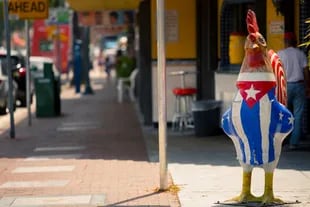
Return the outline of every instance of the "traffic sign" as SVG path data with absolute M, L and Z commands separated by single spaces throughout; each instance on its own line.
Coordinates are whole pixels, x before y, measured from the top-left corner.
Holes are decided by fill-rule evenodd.
M 16 17 L 19 19 L 44 19 L 48 18 L 49 5 L 48 0 L 9 0 L 8 10 L 10 16 Z

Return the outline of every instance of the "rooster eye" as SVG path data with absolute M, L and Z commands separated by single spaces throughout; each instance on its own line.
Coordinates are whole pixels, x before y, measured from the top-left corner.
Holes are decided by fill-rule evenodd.
M 258 40 L 259 43 L 263 45 L 267 44 L 266 43 L 264 38 L 263 37 L 259 37 Z

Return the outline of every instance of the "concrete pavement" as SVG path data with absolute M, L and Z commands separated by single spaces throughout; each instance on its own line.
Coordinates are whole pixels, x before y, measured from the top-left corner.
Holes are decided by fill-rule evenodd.
M 233 145 L 229 138 L 223 135 L 199 138 L 195 137 L 193 131 L 183 133 L 168 131 L 168 139 L 167 148 L 168 154 L 169 184 L 174 184 L 181 188 L 177 194 L 173 192 L 158 192 L 159 180 L 158 149 L 158 141 L 157 128 L 142 126 L 139 120 L 139 113 L 135 105 L 127 101 L 121 104 L 117 103 L 115 81 L 108 81 L 100 74 L 92 74 L 91 81 L 95 94 L 86 96 L 75 94 L 73 88 L 63 87 L 62 94 L 62 116 L 50 118 L 38 118 L 33 115 L 33 123 L 31 127 L 27 126 L 26 109 L 18 109 L 15 114 L 16 120 L 16 140 L 10 140 L 8 136 L 9 119 L 0 116 L 0 207 L 16 207 L 27 206 L 35 207 L 52 206 L 56 207 L 77 206 L 137 206 L 206 207 L 223 206 L 216 204 L 239 194 L 241 187 L 242 170 L 235 158 L 235 153 Z M 310 206 L 310 150 L 306 149 L 302 151 L 283 151 L 278 168 L 275 170 L 274 183 L 274 194 L 286 201 L 300 201 L 301 203 L 284 206 L 301 207 Z M 253 192 L 258 195 L 262 193 L 264 181 L 262 169 L 255 169 L 252 179 Z
M 193 131 L 188 131 L 184 134 L 168 131 L 168 167 L 175 184 L 180 186 L 179 199 L 182 207 L 228 206 L 216 204 L 217 202 L 221 203 L 240 194 L 242 182 L 242 169 L 237 161 L 235 157 L 235 150 L 232 141 L 224 135 L 196 138 Z M 274 174 L 274 190 L 275 196 L 280 198 L 286 202 L 295 204 L 287 204 L 281 206 L 306 207 L 310 206 L 310 144 L 305 144 L 306 147 L 302 150 L 294 151 L 284 151 L 283 149 L 279 164 Z M 147 143 L 150 160 L 154 162 L 158 161 L 157 137 L 158 137 L 156 130 L 144 127 L 144 132 Z M 264 187 L 264 171 L 260 168 L 255 168 L 252 177 L 252 192 L 256 195 L 262 195 Z

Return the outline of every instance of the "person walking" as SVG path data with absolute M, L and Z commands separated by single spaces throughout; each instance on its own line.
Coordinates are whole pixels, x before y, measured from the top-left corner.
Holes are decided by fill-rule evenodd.
M 297 43 L 295 34 L 291 32 L 286 32 L 284 36 L 284 40 L 285 48 L 279 51 L 278 54 L 282 62 L 284 69 L 286 73 L 287 81 L 287 88 L 288 106 L 289 110 L 293 113 L 294 117 L 294 128 L 289 138 L 289 149 L 297 149 L 299 144 L 300 139 L 302 135 L 302 128 L 303 114 L 305 106 L 306 98 L 306 88 L 310 88 L 309 85 L 309 68 L 307 62 L 307 58 L 303 51 L 302 51 L 296 47 L 296 43 Z
M 113 67 L 113 64 L 110 56 L 107 56 L 105 59 L 105 71 L 107 75 L 107 78 L 110 78 L 111 71 Z

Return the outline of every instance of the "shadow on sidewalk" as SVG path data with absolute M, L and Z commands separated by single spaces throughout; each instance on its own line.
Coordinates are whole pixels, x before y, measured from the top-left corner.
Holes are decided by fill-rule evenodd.
M 16 139 L 11 141 L 8 137 L 8 131 L 4 131 L 0 136 L 0 157 L 12 158 L 45 157 L 70 159 L 68 158 L 81 159 L 108 159 L 146 161 L 158 162 L 158 140 L 157 129 L 143 126 L 139 120 L 139 113 L 136 106 L 130 102 L 126 101 L 120 104 L 117 101 L 116 81 L 99 78 L 92 78 L 92 82 L 94 95 L 88 95 L 84 96 L 75 94 L 73 88 L 66 88 L 62 92 L 61 108 L 62 116 L 50 118 L 37 118 L 33 113 L 33 123 L 31 127 L 27 125 L 26 111 L 25 111 L 23 120 L 16 125 Z M 235 151 L 232 141 L 225 135 L 196 138 L 193 133 L 188 133 L 184 135 L 169 131 L 167 144 L 168 158 L 169 163 L 210 165 L 219 166 L 240 166 L 235 157 Z M 310 170 L 310 163 L 304 159 L 310 156 L 310 151 L 304 151 L 291 151 L 293 152 L 282 151 L 278 168 L 287 169 L 306 170 Z
M 236 159 L 235 149 L 230 138 L 223 134 L 222 135 L 203 137 L 195 137 L 194 132 L 187 132 L 182 135 L 182 133 L 176 133 L 168 129 L 167 132 L 167 149 L 168 155 L 167 155 L 169 163 L 188 164 L 206 165 L 223 166 L 240 166 L 239 162 Z M 281 154 L 279 163 L 277 168 L 285 169 L 306 170 L 310 170 L 310 163 L 304 158 L 310 156 L 310 149 L 306 148 L 294 151 L 287 151 L 283 149 Z M 157 130 L 149 127 L 143 127 L 144 138 L 147 145 L 149 159 L 153 162 L 158 162 L 158 135 Z

